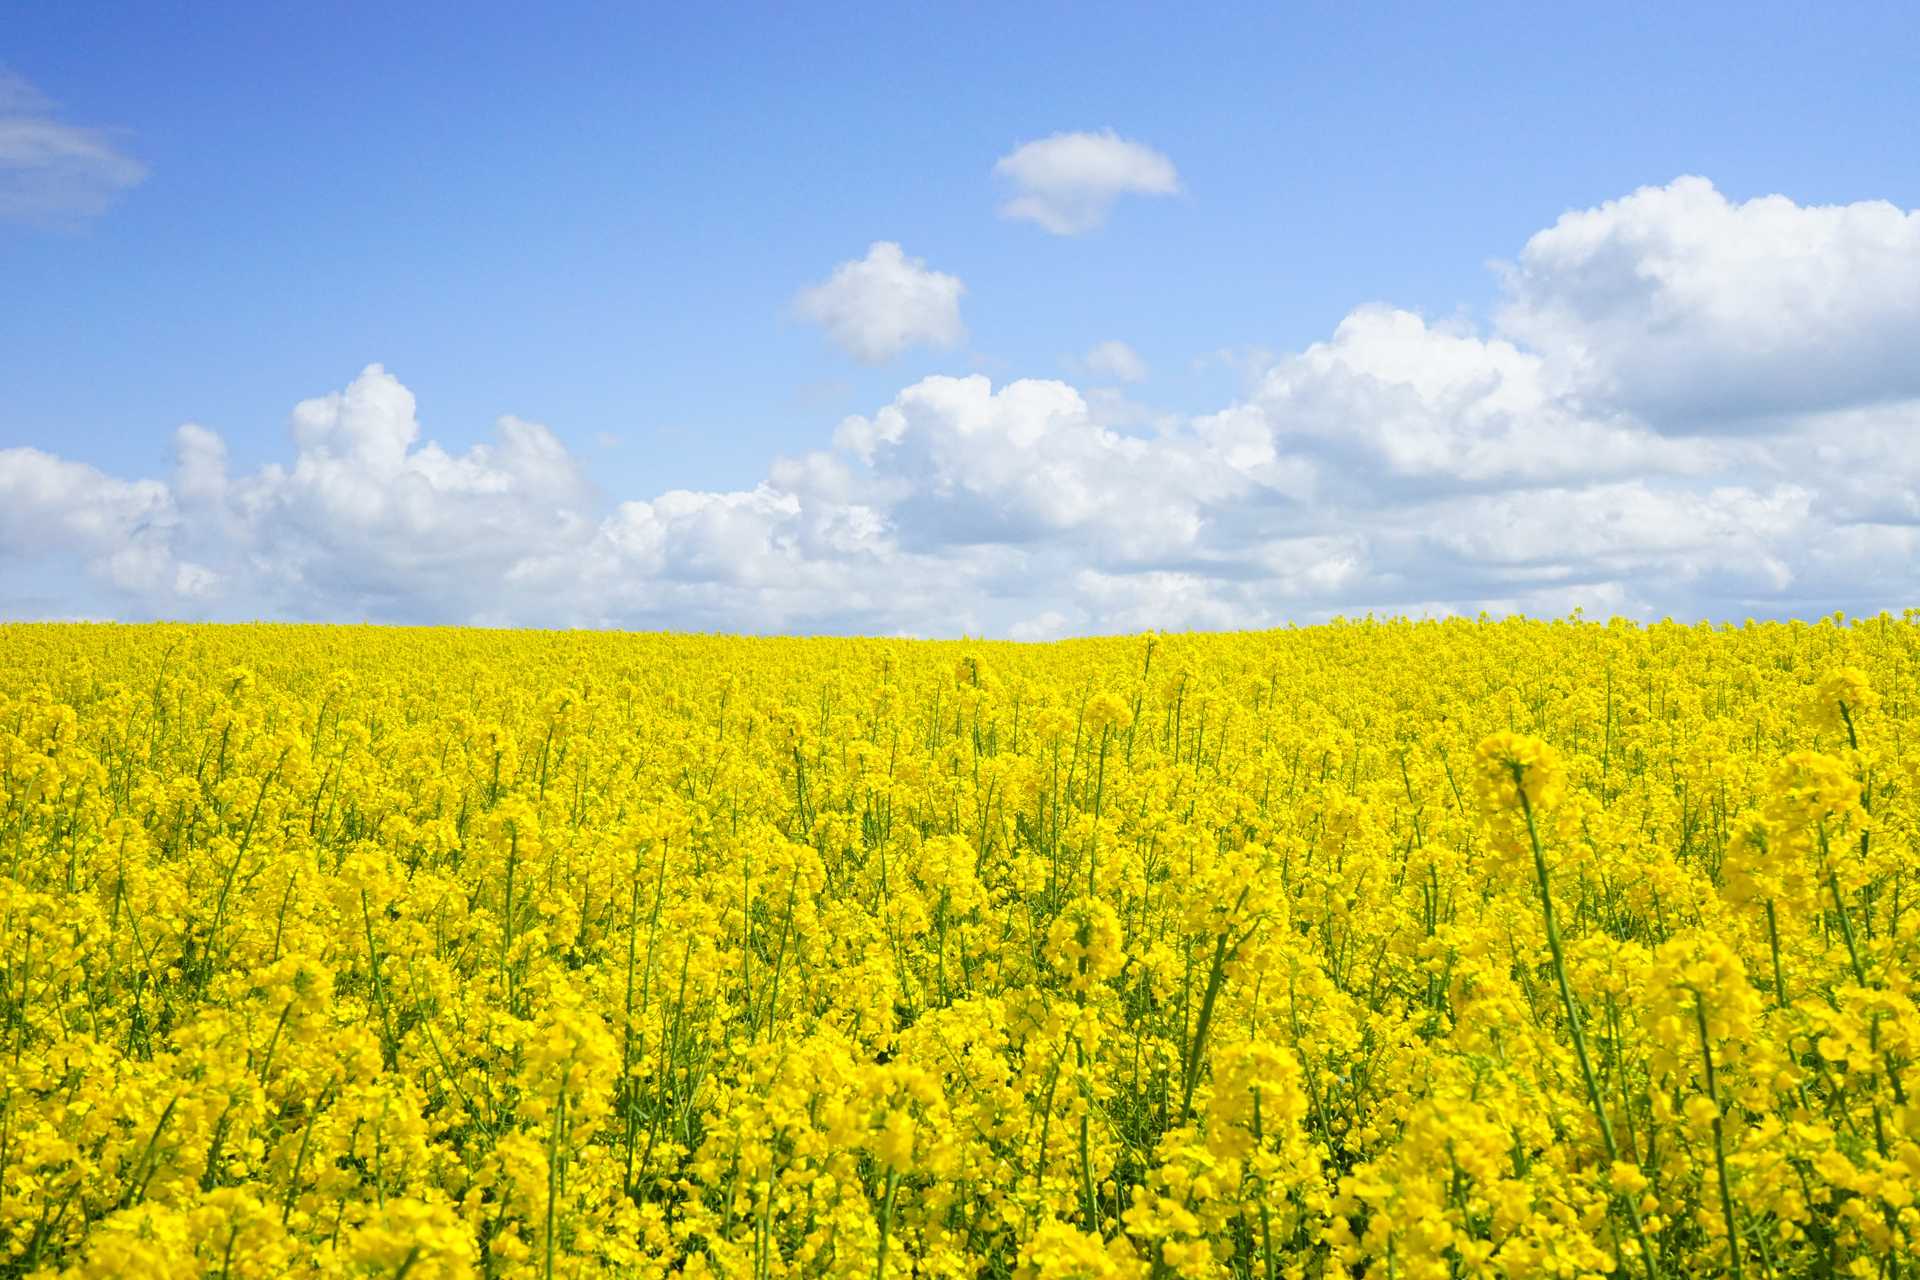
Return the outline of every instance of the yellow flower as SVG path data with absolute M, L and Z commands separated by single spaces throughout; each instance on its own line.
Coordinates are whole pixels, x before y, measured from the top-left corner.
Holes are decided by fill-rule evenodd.
M 1103 899 L 1080 897 L 1069 903 L 1048 929 L 1048 952 L 1054 969 L 1067 978 L 1070 991 L 1084 992 L 1116 975 L 1125 962 L 1119 919 L 1112 905 Z
M 1879 708 L 1879 695 L 1873 690 L 1866 672 L 1855 666 L 1843 666 L 1833 670 L 1820 679 L 1813 689 L 1809 703 L 1808 718 L 1815 731 L 1837 734 L 1851 741 L 1859 734 L 1864 718 Z
M 1560 801 L 1566 790 L 1566 772 L 1558 753 L 1541 739 L 1504 731 L 1482 740 L 1476 750 L 1476 788 L 1486 808 L 1502 811 L 1520 805 L 1523 799 L 1536 812 L 1547 810 Z
M 1049 645 L 357 628 L 0 626 L 0 1272 L 25 1276 L 424 1277 L 909 1276 L 1623 1276 L 1892 1274 L 1920 1236 L 1920 918 L 1917 610 L 1901 618 L 1732 627 L 1373 618 L 1253 634 L 1116 636 Z
M 1128 704 L 1114 693 L 1102 691 L 1088 700 L 1085 710 L 1085 724 L 1088 731 L 1096 736 L 1111 731 L 1123 731 L 1131 724 L 1132 714 Z

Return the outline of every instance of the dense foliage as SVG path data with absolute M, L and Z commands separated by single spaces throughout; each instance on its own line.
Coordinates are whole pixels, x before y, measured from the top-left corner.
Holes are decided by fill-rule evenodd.
M 259 627 L 0 626 L 0 1275 L 151 1276 L 1158 1276 L 1915 1275 L 1919 1216 L 1920 628 L 1915 617 L 1732 628 L 1522 622 L 1360 623 L 1256 635 L 1126 637 L 1043 645 Z

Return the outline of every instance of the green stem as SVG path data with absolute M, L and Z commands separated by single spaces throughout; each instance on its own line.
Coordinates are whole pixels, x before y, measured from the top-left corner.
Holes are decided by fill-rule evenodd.
M 899 1172 L 890 1170 L 887 1177 L 885 1196 L 883 1202 L 876 1258 L 875 1280 L 884 1280 L 894 1206 L 899 1180 Z
M 1710 1047 L 1710 1035 L 1702 993 L 1694 989 L 1696 1019 L 1704 1062 L 1707 1090 L 1714 1107 L 1712 1125 L 1719 1190 L 1728 1242 L 1731 1269 L 1734 1280 L 1742 1280 L 1741 1247 L 1730 1190 L 1723 1136 L 1723 1107 L 1718 1088 L 1716 1071 Z
M 1766 903 L 1765 908 L 1772 962 L 1775 990 L 1778 1003 L 1781 1008 L 1785 1008 L 1787 1004 L 1787 997 L 1784 984 L 1774 899 L 1769 898 Z
M 1610 1165 L 1618 1160 L 1618 1150 L 1590 1062 L 1577 1009 L 1570 990 L 1562 944 L 1552 900 L 1549 873 L 1532 808 L 1525 789 L 1524 766 L 1510 761 L 1510 768 L 1527 828 L 1538 882 L 1546 932 L 1558 987 L 1562 1000 L 1576 1057 Z M 1616 1198 L 1626 1209 L 1639 1246 L 1647 1276 L 1651 1280 L 1656 1276 L 1654 1260 L 1636 1204 L 1625 1196 L 1616 1194 Z

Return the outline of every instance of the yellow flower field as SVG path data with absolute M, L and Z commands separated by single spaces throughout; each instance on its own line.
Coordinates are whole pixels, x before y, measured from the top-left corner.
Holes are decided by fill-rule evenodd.
M 256 626 L 0 626 L 0 1276 L 828 1276 L 1920 1276 L 1920 1013 L 1920 616 L 1733 628 L 1535 622 L 1357 623 L 1258 634 L 1138 636 L 1043 645 Z

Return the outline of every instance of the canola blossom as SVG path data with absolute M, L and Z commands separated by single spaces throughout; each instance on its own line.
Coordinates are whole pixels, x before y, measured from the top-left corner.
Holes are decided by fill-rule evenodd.
M 1256 634 L 1131 636 L 1044 645 L 266 626 L 0 626 L 0 1277 L 1155 1277 L 1920 1276 L 1920 615 L 1735 627 L 1530 622 L 1357 622 Z

